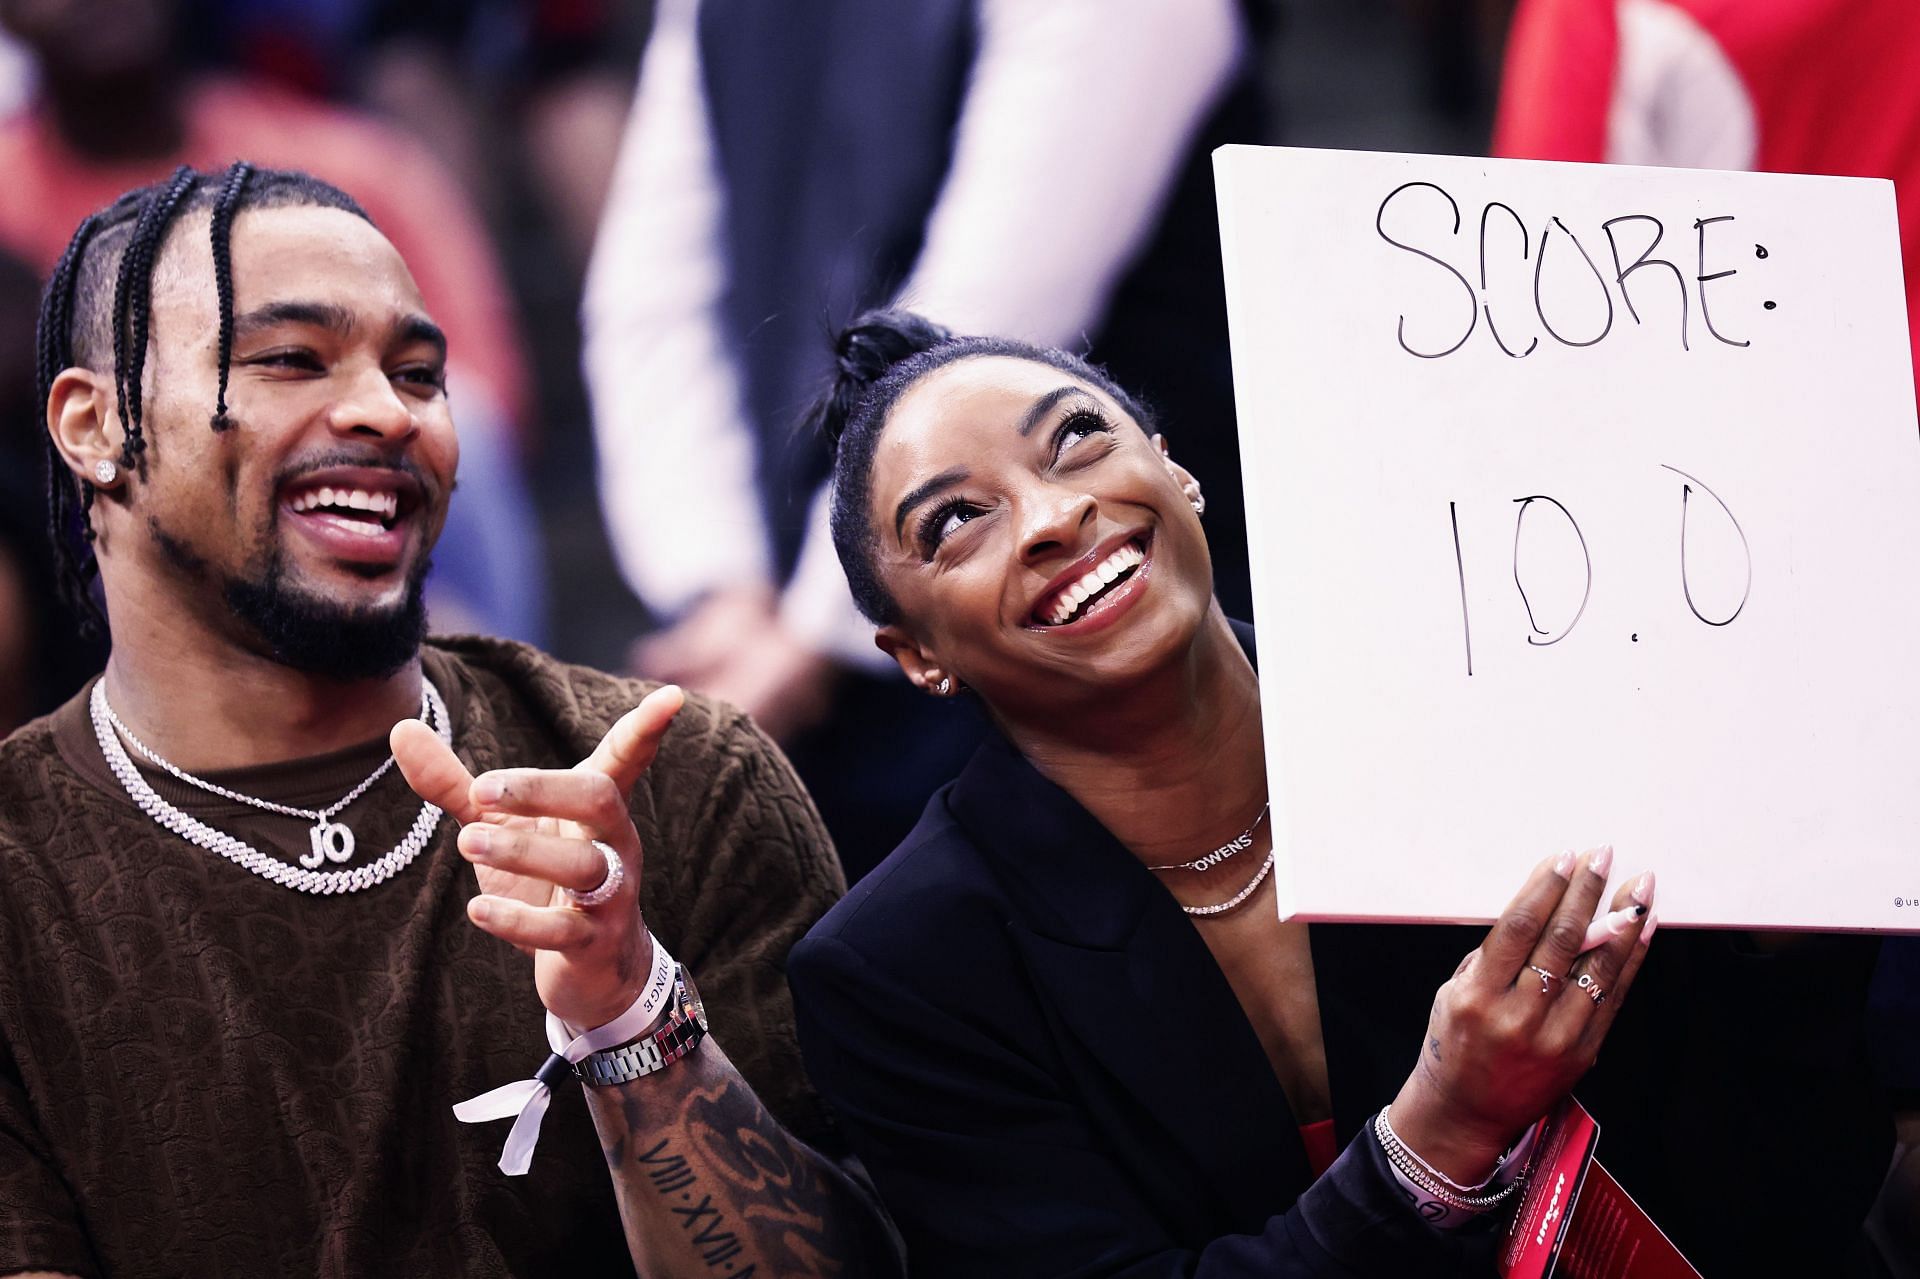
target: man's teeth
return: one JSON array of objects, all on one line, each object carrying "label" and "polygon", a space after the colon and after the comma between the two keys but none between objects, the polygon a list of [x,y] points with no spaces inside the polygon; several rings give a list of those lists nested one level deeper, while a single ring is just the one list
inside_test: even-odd
[{"label": "man's teeth", "polygon": [[370,492],[366,490],[322,487],[302,493],[292,500],[289,507],[297,514],[323,508],[342,510],[366,511],[382,520],[392,520],[397,516],[398,498],[395,492]]},{"label": "man's teeth", "polygon": [[1072,619],[1089,599],[1143,562],[1145,553],[1131,542],[1116,551],[1059,594],[1047,618],[1048,625],[1061,625]]}]

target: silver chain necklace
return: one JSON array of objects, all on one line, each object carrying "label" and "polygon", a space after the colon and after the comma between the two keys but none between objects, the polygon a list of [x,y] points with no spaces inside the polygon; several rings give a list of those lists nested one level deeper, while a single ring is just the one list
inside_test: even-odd
[{"label": "silver chain necklace", "polygon": [[1156,873],[1176,870],[1193,871],[1204,871],[1223,862],[1238,852],[1251,846],[1254,834],[1269,810],[1270,800],[1264,803],[1251,824],[1239,836],[1209,853],[1192,861],[1151,867]]},{"label": "silver chain necklace", "polygon": [[[332,821],[334,815],[344,810],[376,783],[395,765],[391,754],[364,780],[342,798],[324,809],[303,809],[257,798],[208,782],[181,769],[144,744],[113,711],[102,688],[99,695],[100,704],[109,723],[148,761],[184,783],[220,797],[284,816],[300,818],[315,823],[309,833],[311,850],[299,857],[300,864],[307,869],[316,869],[325,861],[344,863],[352,858],[357,842],[352,829],[344,823]],[[424,719],[429,713],[429,703],[423,690],[421,715]]]},{"label": "silver chain necklace", "polygon": [[[182,771],[150,750],[121,723],[108,704],[104,678],[95,684],[90,700],[91,717],[106,763],[137,806],[159,825],[198,847],[211,851],[271,881],[296,890],[321,895],[360,891],[386,881],[415,859],[433,835],[442,814],[439,808],[427,802],[400,843],[379,859],[348,871],[318,871],[322,860],[342,862],[351,857],[355,846],[351,830],[330,819],[378,781],[395,763],[392,757],[343,799],[325,810],[305,810],[271,803],[208,783]],[[210,827],[168,803],[146,782],[121,744],[116,728],[149,760],[177,778],[210,793],[281,814],[316,822],[310,833],[311,851],[301,856],[299,868],[263,854],[245,842]],[[443,700],[431,682],[423,679],[422,715],[444,743],[450,742],[450,724]]]}]

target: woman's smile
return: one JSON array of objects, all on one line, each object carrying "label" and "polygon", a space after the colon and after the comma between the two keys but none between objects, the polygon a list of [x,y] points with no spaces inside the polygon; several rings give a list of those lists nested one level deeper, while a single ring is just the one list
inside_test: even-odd
[{"label": "woman's smile", "polygon": [[1146,589],[1152,564],[1150,532],[1125,533],[1100,545],[1061,572],[1043,591],[1027,617],[1030,628],[1051,633],[1082,634],[1107,627],[1129,609]]}]

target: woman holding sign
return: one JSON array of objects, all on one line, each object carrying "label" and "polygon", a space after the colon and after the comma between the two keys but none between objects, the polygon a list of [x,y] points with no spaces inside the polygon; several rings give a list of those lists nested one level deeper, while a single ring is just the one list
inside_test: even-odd
[{"label": "woman holding sign", "polygon": [[[1279,923],[1270,884],[1267,787],[1251,633],[1228,622],[1213,599],[1199,485],[1169,457],[1147,414],[1101,373],[1069,355],[993,339],[956,338],[912,315],[870,315],[840,338],[841,378],[820,416],[836,444],[834,538],[856,599],[909,679],[935,697],[978,696],[1002,732],[930,806],[915,832],[796,948],[789,964],[811,1076],[835,1106],[904,1231],[916,1274],[1439,1274],[1484,1266],[1513,1193],[1517,1142],[1591,1067],[1649,951],[1653,876],[1623,880],[1589,938],[1612,870],[1611,849],[1548,858],[1531,871],[1491,932]],[[1805,1142],[1790,1166],[1829,1178],[1795,1203],[1820,1205],[1833,1184],[1853,1185],[1833,1143]],[[1689,1151],[1689,1174],[1754,1162],[1750,1150]],[[1826,1076],[1795,1079],[1824,1105]],[[1851,1135],[1838,1101],[1827,1130]]]}]

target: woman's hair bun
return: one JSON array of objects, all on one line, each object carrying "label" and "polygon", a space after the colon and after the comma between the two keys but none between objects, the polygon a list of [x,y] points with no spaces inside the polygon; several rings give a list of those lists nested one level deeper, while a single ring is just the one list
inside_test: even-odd
[{"label": "woman's hair bun", "polygon": [[814,413],[816,424],[831,446],[836,448],[848,422],[866,392],[900,363],[952,339],[949,330],[915,313],[906,310],[876,309],[862,314],[835,336],[836,370],[833,385]]}]

